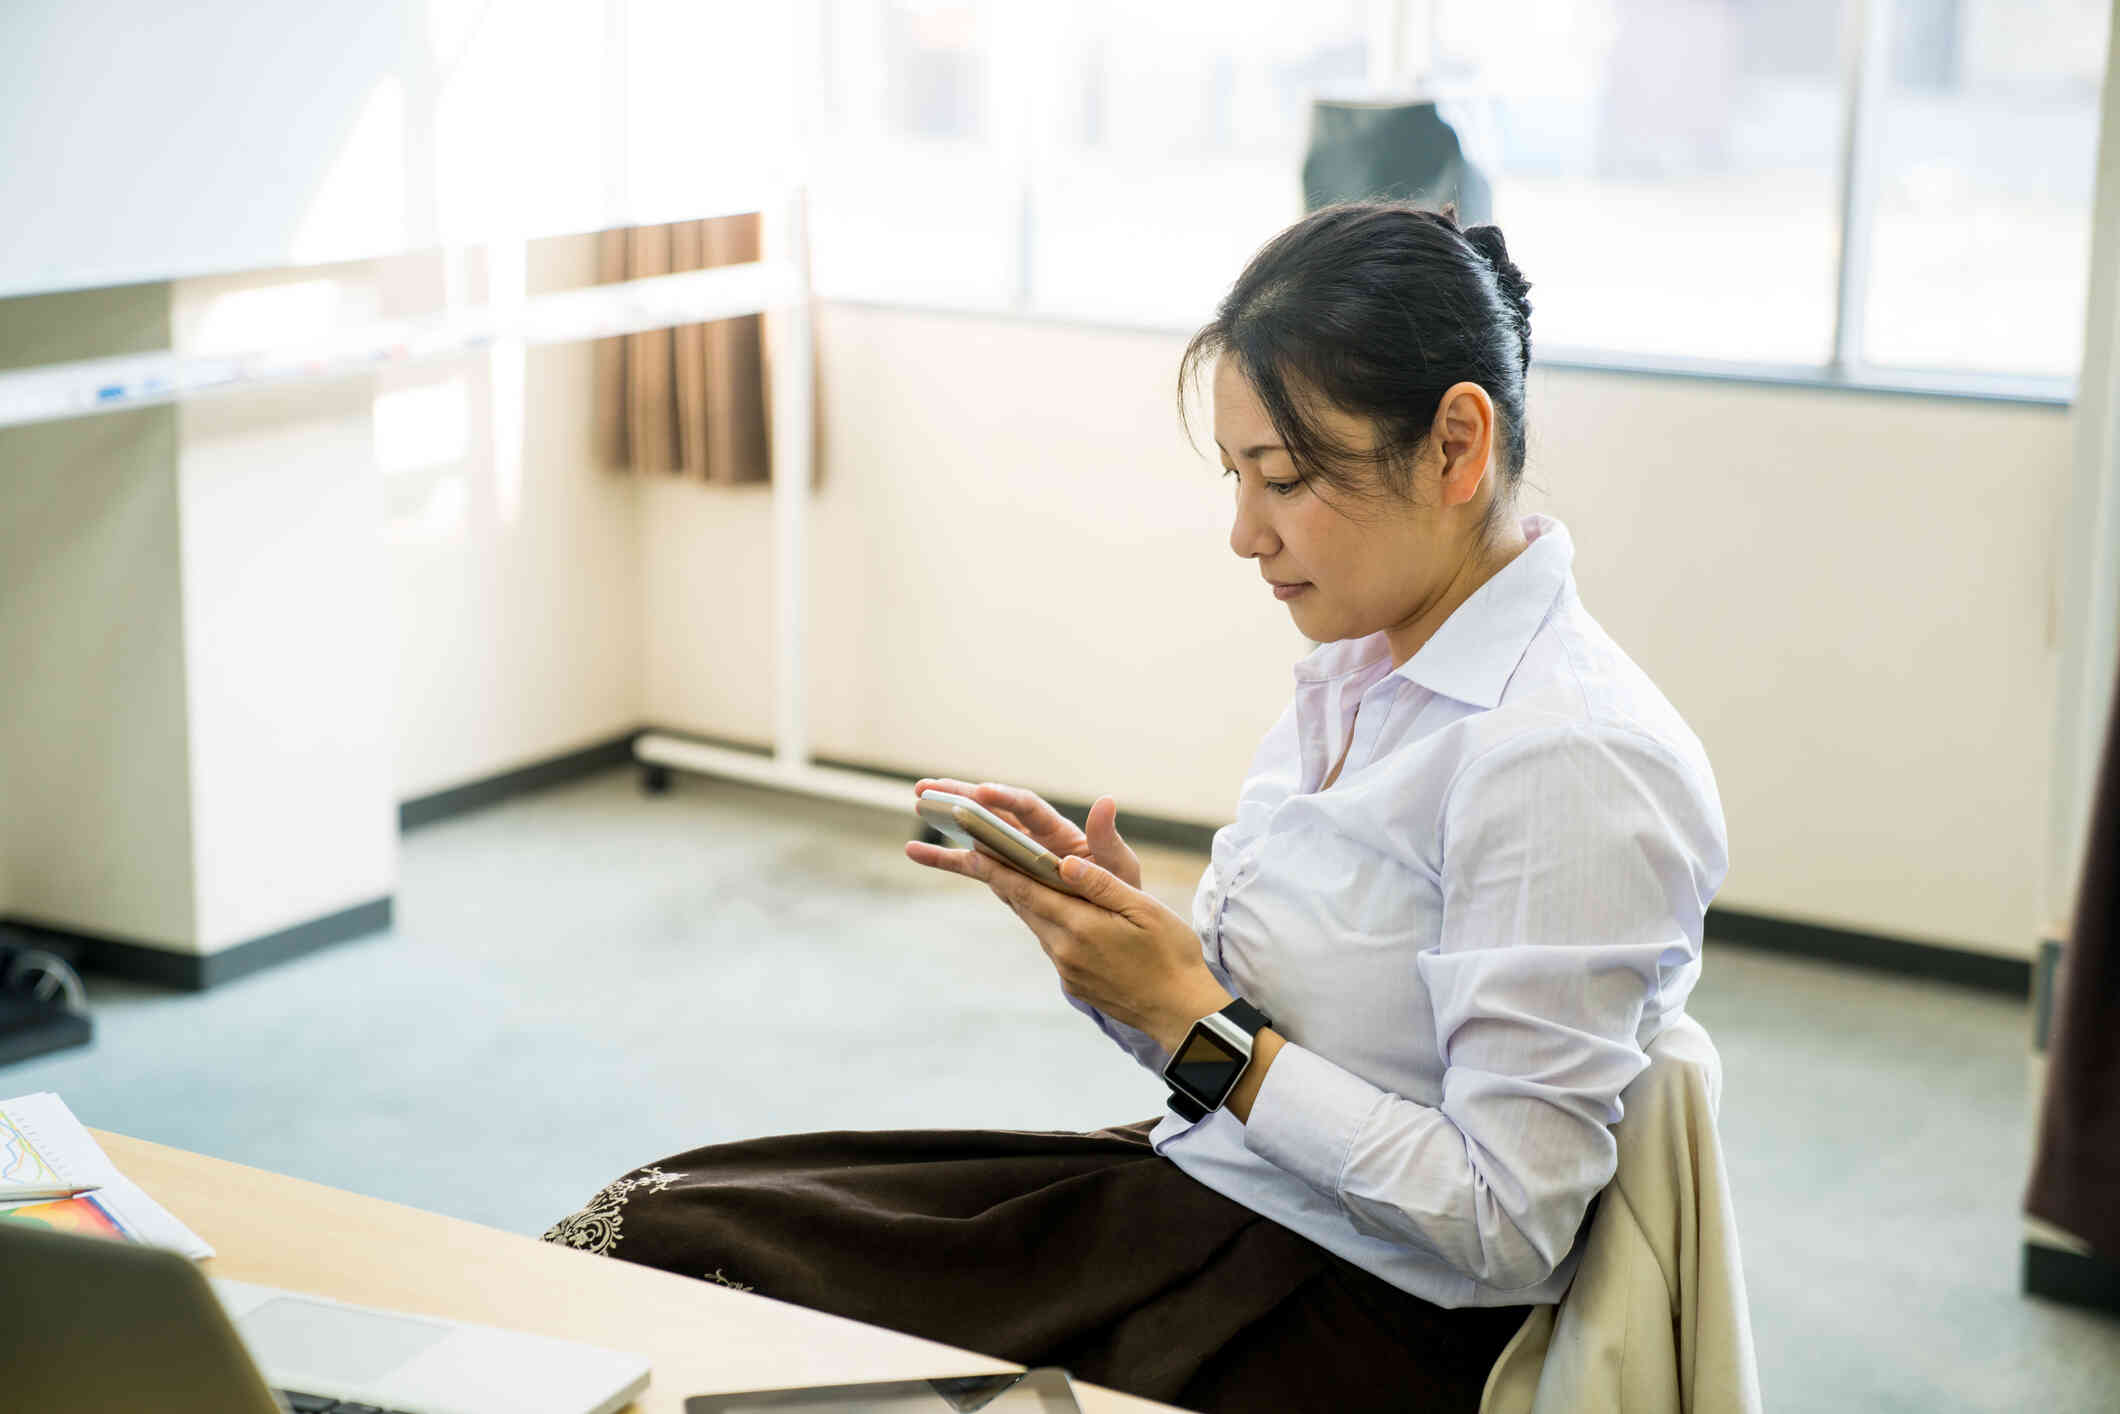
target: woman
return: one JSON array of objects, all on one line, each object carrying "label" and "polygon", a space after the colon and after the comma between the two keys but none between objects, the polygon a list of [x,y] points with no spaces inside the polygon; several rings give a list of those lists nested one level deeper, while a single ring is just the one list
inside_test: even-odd
[{"label": "woman", "polygon": [[1565,528],[1514,508],[1525,456],[1529,302],[1499,231],[1400,204],[1358,203],[1314,212],[1260,250],[1180,363],[1180,397],[1211,361],[1215,439],[1236,491],[1231,549],[1256,565],[1316,649],[1296,665],[1294,699],[1264,739],[1185,920],[1145,893],[1107,795],[1078,830],[1027,790],[940,780],[918,783],[973,796],[1065,856],[1066,893],[970,852],[909,843],[911,860],[983,881],[1037,935],[1071,1003],[1152,1072],[1226,1007],[1252,1051],[1155,1121],[1083,1135],[986,1132],[853,1133],[772,1138],[693,1151],[622,1179],[548,1237],[838,1312],[1204,1410],[1367,1408],[1477,1409],[1487,1372],[1530,1304],[1557,1300],[1571,1279],[1588,1208],[1614,1171],[1618,1094],[1647,1064],[1643,1049],[1682,1008],[1699,974],[1703,915],[1727,867],[1721,807],[1701,743],[1578,601]]}]

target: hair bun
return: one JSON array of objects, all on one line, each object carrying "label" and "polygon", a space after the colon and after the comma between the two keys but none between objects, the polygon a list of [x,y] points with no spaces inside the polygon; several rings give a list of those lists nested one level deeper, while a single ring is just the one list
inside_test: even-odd
[{"label": "hair bun", "polygon": [[1530,284],[1510,257],[1500,228],[1490,224],[1465,229],[1462,233],[1467,242],[1480,252],[1494,271],[1499,289],[1513,311],[1522,347],[1522,361],[1527,372],[1530,361],[1530,322],[1531,306],[1528,296]]}]

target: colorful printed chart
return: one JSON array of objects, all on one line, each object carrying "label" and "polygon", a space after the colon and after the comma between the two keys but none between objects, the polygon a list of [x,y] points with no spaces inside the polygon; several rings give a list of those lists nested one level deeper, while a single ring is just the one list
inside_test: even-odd
[{"label": "colorful printed chart", "polygon": [[95,1191],[68,1199],[34,1199],[10,1204],[0,1200],[0,1222],[34,1224],[62,1231],[114,1237],[175,1251],[198,1260],[212,1256],[212,1248],[118,1170],[57,1094],[41,1092],[0,1100],[0,1183],[45,1188],[88,1187]]},{"label": "colorful printed chart", "polygon": [[67,1182],[10,1116],[0,1109],[0,1183],[34,1186],[58,1186]]},{"label": "colorful printed chart", "polygon": [[11,1222],[44,1227],[64,1232],[132,1240],[130,1235],[92,1194],[69,1199],[31,1204],[0,1210],[0,1222]]}]

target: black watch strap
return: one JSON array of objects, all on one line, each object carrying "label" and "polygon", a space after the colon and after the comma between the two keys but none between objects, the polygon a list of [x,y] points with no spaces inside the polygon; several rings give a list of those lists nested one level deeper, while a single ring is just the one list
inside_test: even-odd
[{"label": "black watch strap", "polygon": [[1229,1005],[1222,1009],[1220,1014],[1237,1023],[1255,1038],[1259,1030],[1272,1026],[1272,1020],[1264,1013],[1241,998],[1236,998]]}]

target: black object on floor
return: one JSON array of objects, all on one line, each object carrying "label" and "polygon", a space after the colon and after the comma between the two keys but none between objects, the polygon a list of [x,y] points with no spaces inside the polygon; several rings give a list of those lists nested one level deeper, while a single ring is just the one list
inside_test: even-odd
[{"label": "black object on floor", "polygon": [[42,1001],[0,990],[0,1066],[69,1047],[88,1044],[92,1038],[92,1022],[86,1014],[72,1010],[60,999]]},{"label": "black object on floor", "polygon": [[92,1024],[85,1010],[85,993],[69,960],[45,949],[25,944],[14,930],[0,929],[0,1066],[68,1047],[88,1044],[92,1037]]}]

